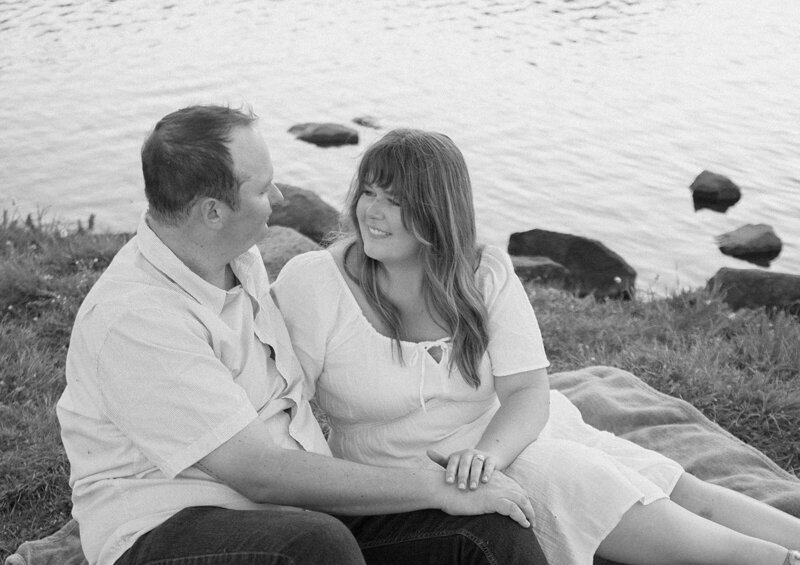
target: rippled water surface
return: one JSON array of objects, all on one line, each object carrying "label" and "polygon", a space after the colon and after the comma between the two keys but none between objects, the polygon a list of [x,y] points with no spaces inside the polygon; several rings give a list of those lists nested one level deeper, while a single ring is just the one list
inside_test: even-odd
[{"label": "rippled water surface", "polygon": [[[770,269],[800,274],[800,77],[798,73],[800,2],[711,0],[384,1],[241,0],[234,2],[0,0],[0,207],[22,213],[39,209],[68,222],[96,213],[101,228],[132,231],[144,206],[138,151],[146,133],[163,114],[192,103],[249,103],[262,118],[262,127],[273,154],[277,180],[313,189],[339,208],[360,152],[381,132],[353,125],[362,134],[359,146],[323,149],[296,140],[286,130],[300,121],[330,121],[348,124],[356,116],[374,115],[384,128],[411,126],[443,131],[456,140],[467,158],[475,186],[480,234],[485,241],[506,246],[510,233],[536,227],[597,238],[626,259],[639,272],[639,287],[659,290],[702,285],[719,267],[758,268],[719,253],[713,237],[748,223],[770,223],[785,245]],[[693,208],[688,185],[704,168],[725,174],[741,186],[744,198],[725,214]]]}]

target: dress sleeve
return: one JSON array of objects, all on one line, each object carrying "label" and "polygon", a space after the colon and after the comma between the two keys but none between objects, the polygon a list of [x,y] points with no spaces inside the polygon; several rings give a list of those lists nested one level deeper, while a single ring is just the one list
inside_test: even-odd
[{"label": "dress sleeve", "polygon": [[150,462],[172,478],[198,461],[242,430],[258,416],[244,389],[236,383],[230,371],[216,356],[200,323],[193,325],[178,315],[166,315],[162,309],[152,308],[128,312],[116,319],[108,328],[107,336],[99,350],[97,372],[106,415]]},{"label": "dress sleeve", "polygon": [[523,285],[515,273],[509,256],[497,247],[488,246],[484,249],[478,273],[486,302],[489,319],[489,337],[488,352],[492,367],[492,373],[496,376],[504,376],[547,367],[549,363],[545,352],[541,334],[534,311]]},{"label": "dress sleeve", "polygon": [[303,368],[310,397],[314,395],[317,381],[322,373],[326,353],[330,322],[330,312],[335,309],[339,298],[329,295],[334,286],[328,279],[329,268],[323,262],[326,258],[320,254],[328,251],[318,251],[296,256],[286,263],[271,288],[276,303],[284,318],[294,350]]}]

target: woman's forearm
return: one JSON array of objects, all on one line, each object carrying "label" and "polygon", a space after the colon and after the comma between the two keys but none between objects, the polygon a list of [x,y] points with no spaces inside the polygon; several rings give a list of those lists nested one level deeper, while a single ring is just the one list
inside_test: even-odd
[{"label": "woman's forearm", "polygon": [[[504,469],[514,461],[524,448],[537,439],[549,417],[549,384],[545,374],[544,378],[533,379],[523,387],[513,387],[513,390],[503,390],[502,386],[498,387],[498,395],[501,401],[501,406],[496,413],[476,446],[478,450],[486,452],[494,457],[499,469]],[[512,377],[498,377],[497,381]]]}]

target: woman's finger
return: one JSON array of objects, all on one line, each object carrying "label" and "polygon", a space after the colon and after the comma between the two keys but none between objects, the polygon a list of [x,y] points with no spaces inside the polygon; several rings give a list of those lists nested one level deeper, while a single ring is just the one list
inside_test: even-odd
[{"label": "woman's finger", "polygon": [[472,460],[470,471],[469,485],[471,490],[476,489],[480,483],[480,479],[486,462],[486,457],[482,454],[476,454]]},{"label": "woman's finger", "polygon": [[496,468],[496,462],[493,457],[489,457],[485,462],[483,469],[483,473],[480,480],[484,483],[486,483],[490,481]]},{"label": "woman's finger", "polygon": [[458,466],[458,488],[462,490],[466,489],[468,484],[471,466],[473,459],[473,454],[465,451],[461,456]]},{"label": "woman's finger", "polygon": [[455,482],[460,460],[461,459],[460,454],[456,453],[450,455],[446,468],[446,483],[451,484]]}]

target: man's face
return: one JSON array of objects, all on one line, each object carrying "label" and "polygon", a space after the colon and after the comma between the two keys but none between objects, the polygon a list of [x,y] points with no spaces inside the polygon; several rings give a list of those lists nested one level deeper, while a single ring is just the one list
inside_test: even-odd
[{"label": "man's face", "polygon": [[225,238],[242,253],[264,238],[267,232],[267,222],[274,205],[283,201],[283,196],[273,182],[273,167],[267,146],[261,134],[252,127],[239,127],[234,130],[229,148],[233,161],[234,175],[240,184],[239,193],[239,208],[230,214],[225,230]]}]

